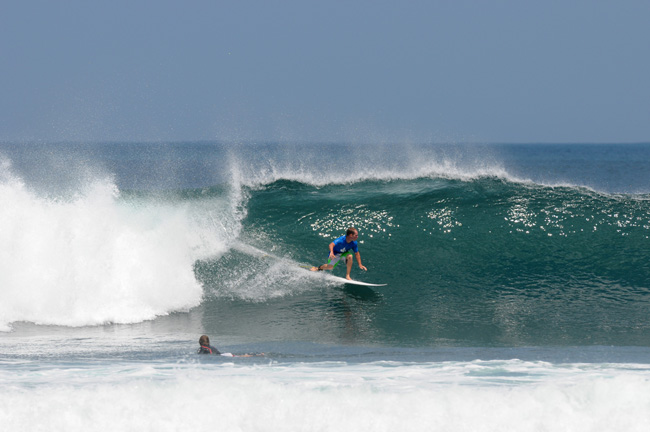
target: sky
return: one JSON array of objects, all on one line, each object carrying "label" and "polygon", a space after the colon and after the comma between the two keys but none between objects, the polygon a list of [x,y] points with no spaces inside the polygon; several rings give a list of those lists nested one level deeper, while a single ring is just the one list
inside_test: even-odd
[{"label": "sky", "polygon": [[1,2],[0,12],[0,142],[194,141],[362,142],[598,143],[650,142],[650,1],[565,0],[561,1],[496,0],[362,1],[351,0],[169,1],[22,0]]}]

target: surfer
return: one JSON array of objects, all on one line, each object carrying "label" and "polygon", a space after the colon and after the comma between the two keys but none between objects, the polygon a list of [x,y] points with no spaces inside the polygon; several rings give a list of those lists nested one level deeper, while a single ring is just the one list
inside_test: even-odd
[{"label": "surfer", "polygon": [[214,347],[210,345],[210,341],[208,336],[206,335],[202,335],[199,340],[199,343],[200,347],[197,353],[200,354],[208,354],[221,355],[220,351],[219,351]]},{"label": "surfer", "polygon": [[328,258],[328,262],[318,267],[312,267],[311,271],[331,270],[337,265],[340,259],[344,257],[347,265],[346,274],[346,279],[352,280],[350,276],[353,262],[352,251],[356,258],[360,269],[367,272],[367,268],[362,264],[357,242],[358,236],[358,229],[351,227],[347,229],[346,234],[338,238],[329,244],[329,248],[330,252]]},{"label": "surfer", "polygon": [[[219,352],[216,348],[210,345],[210,341],[208,335],[201,335],[199,341],[200,347],[197,352],[199,354],[211,354],[224,356],[231,357],[250,357],[254,356],[250,354],[237,355],[233,355],[232,353],[223,353]],[[263,353],[260,355],[264,355]]]}]

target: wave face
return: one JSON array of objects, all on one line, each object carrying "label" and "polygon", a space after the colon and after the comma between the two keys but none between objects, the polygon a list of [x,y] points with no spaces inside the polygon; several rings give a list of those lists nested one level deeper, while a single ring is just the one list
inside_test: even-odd
[{"label": "wave face", "polygon": [[[335,185],[319,188],[294,182],[278,181],[251,193],[244,231],[254,233],[248,242],[297,262],[323,263],[329,242],[353,225],[362,233],[360,249],[368,274],[353,269],[354,277],[388,284],[387,289],[349,291],[350,296],[367,300],[366,308],[373,325],[354,332],[367,332],[372,342],[422,344],[447,341],[462,341],[480,344],[647,344],[650,268],[649,257],[650,201],[640,197],[607,196],[575,188],[555,188],[518,184],[489,177],[470,181],[427,179],[400,181],[370,181],[349,185]],[[227,266],[206,267],[205,280],[215,280],[230,269],[262,267],[233,289],[215,281],[212,285],[218,294],[265,301],[287,288],[281,281],[292,279],[287,273],[274,273],[262,263],[266,258],[254,259],[238,251],[231,252]],[[251,290],[251,285],[269,287],[261,291]],[[263,282],[254,280],[264,273]]]},{"label": "wave face", "polygon": [[[236,146],[180,144],[162,147],[117,145],[59,149],[57,157],[76,164],[65,163],[65,180],[51,182],[34,164],[33,153],[6,148],[0,186],[1,218],[0,324],[7,329],[16,321],[72,326],[140,322],[176,311],[200,315],[204,328],[226,332],[256,334],[259,338],[402,346],[465,345],[508,346],[568,345],[650,345],[647,311],[650,304],[650,217],[649,146],[505,146],[389,147],[367,148],[344,146]],[[327,256],[327,244],[350,226],[360,229],[360,253],[368,273],[353,268],[354,278],[389,284],[376,290],[344,287],[298,267],[299,263],[320,264]]]}]

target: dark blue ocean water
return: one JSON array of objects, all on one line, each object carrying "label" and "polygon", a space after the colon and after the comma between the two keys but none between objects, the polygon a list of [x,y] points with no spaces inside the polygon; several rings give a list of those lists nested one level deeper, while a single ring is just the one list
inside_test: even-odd
[{"label": "dark blue ocean water", "polygon": [[[522,425],[518,412],[536,420],[527,430],[554,429],[558,424],[581,425],[596,410],[600,422],[628,430],[648,422],[648,360],[650,353],[650,145],[411,145],[160,143],[49,144],[4,144],[0,145],[0,355],[2,365],[0,415],[11,405],[23,413],[38,405],[49,424],[58,420],[41,393],[53,394],[65,405],[81,399],[87,401],[70,412],[77,420],[94,411],[93,423],[108,429],[119,411],[132,420],[142,414],[128,408],[139,404],[151,413],[145,420],[170,427],[194,423],[165,416],[188,408],[193,415],[216,405],[224,407],[220,414],[233,429],[272,424],[302,430],[321,414],[316,407],[330,404],[338,414],[347,409],[339,401],[350,400],[365,423],[383,417],[385,426],[402,417],[413,431],[438,426],[461,431],[459,417],[472,426],[491,424],[494,430]],[[353,268],[355,279],[388,284],[380,289],[345,285],[299,267],[323,263],[329,243],[351,226],[360,229],[359,247],[366,272]],[[265,354],[250,358],[197,357],[198,335],[207,333],[222,351]],[[232,391],[197,397],[193,389],[197,379]],[[177,405],[164,411],[146,395],[160,393]],[[557,401],[580,400],[569,409]],[[89,396],[98,392],[108,395],[102,402]],[[336,427],[330,420],[320,419],[328,431]],[[12,425],[19,429],[21,416],[11,416]],[[610,404],[609,393],[626,403]],[[487,408],[479,403],[487,398],[496,404]],[[295,414],[281,417],[289,405]],[[431,411],[431,402],[446,409]]]},{"label": "dark blue ocean water", "polygon": [[[200,298],[182,296],[159,309],[146,304],[152,315],[118,317],[108,310],[97,323],[88,313],[76,323],[69,310],[48,311],[52,324],[95,324],[105,322],[135,322],[193,307],[215,328],[272,339],[398,346],[440,346],[650,345],[648,334],[650,223],[650,145],[481,145],[379,146],[186,143],[164,144],[110,144],[3,145],[6,207],[18,207],[5,218],[20,218],[23,223],[8,244],[40,235],[44,249],[65,250],[63,261],[52,269],[53,278],[37,290],[65,281],[72,297],[82,288],[74,285],[99,279],[108,297],[116,281],[143,290],[159,276],[130,281],[119,239],[132,234],[140,251],[152,268],[177,266],[200,292]],[[360,249],[369,273],[354,272],[356,278],[389,284],[385,289],[325,285],[294,268],[296,264],[318,264],[327,253],[327,245],[350,225],[360,229]],[[92,248],[105,249],[107,241],[115,250],[100,255],[104,263],[86,274],[79,260],[92,260]],[[24,256],[6,271],[11,277],[4,284],[19,280],[34,257]],[[25,218],[38,225],[62,226],[62,238],[31,229]],[[160,247],[173,247],[175,242],[187,250],[175,251],[180,261],[171,263]],[[34,251],[24,245],[4,252],[9,256]],[[12,204],[10,192],[27,194]],[[113,231],[114,237],[104,239],[101,230]],[[85,245],[75,239],[86,235]],[[16,316],[17,321],[34,319]]]}]

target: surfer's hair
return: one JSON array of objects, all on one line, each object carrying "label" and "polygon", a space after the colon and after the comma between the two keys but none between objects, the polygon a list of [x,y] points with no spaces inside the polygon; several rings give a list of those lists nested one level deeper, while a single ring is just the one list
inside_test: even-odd
[{"label": "surfer's hair", "polygon": [[356,228],[352,227],[349,227],[346,232],[346,236],[348,236],[354,234],[358,234],[358,230]]},{"label": "surfer's hair", "polygon": [[202,335],[201,337],[200,335],[199,344],[202,346],[206,346],[210,344],[209,337],[206,335]]}]

